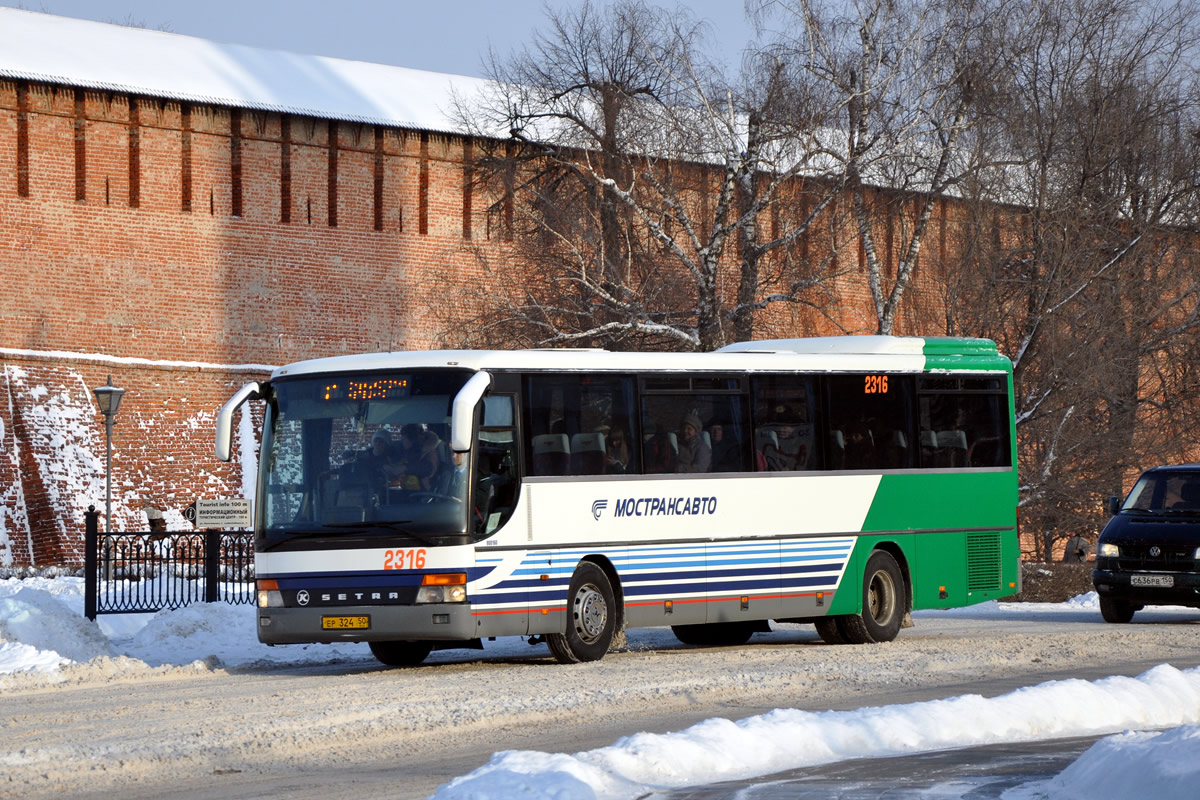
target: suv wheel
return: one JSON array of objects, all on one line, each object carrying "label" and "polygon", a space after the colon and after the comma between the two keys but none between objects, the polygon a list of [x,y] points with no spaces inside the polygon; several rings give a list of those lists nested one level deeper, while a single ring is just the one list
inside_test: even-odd
[{"label": "suv wheel", "polygon": [[1134,615],[1134,607],[1129,601],[1117,598],[1101,596],[1099,600],[1102,617],[1107,622],[1120,624],[1129,623]]}]

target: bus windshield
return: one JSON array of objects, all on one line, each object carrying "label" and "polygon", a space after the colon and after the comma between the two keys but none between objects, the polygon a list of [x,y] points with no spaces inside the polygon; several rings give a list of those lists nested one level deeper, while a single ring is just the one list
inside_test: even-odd
[{"label": "bus windshield", "polygon": [[264,427],[262,485],[261,547],[303,536],[326,536],[412,538],[429,543],[449,542],[466,535],[466,479],[448,445],[452,401],[471,373],[455,371],[423,371],[419,372],[342,374],[276,380],[272,385]]}]

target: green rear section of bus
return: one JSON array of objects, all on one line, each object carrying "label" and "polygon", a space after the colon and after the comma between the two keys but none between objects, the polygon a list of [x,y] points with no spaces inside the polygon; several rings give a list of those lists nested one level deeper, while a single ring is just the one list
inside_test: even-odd
[{"label": "green rear section of bus", "polygon": [[[839,591],[831,605],[829,614],[857,613],[861,606],[861,578],[866,560],[874,549],[883,548],[895,555],[910,583],[913,609],[959,607],[1012,595],[1019,590],[1019,546],[1016,521],[1016,487],[1013,472],[981,472],[977,473],[887,475],[883,477]],[[970,528],[964,531],[963,520],[971,520]]]},{"label": "green rear section of bus", "polygon": [[[913,610],[959,607],[1010,596],[1020,590],[1020,550],[1016,509],[1018,500],[1017,474],[1015,468],[1010,471],[884,474],[843,579],[841,591],[837,592],[828,613],[832,615],[858,613],[862,603],[862,576],[866,560],[875,549],[886,549],[896,557],[910,587]],[[995,343],[987,339],[943,338],[925,340],[926,371],[999,370],[1008,373],[1010,420],[1013,403],[1010,360],[998,353]],[[1017,463],[1015,425],[1010,431],[1012,465]]]}]

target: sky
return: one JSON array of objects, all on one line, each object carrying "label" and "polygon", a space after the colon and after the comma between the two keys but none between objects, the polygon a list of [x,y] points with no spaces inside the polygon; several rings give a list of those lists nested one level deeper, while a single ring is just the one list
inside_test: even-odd
[{"label": "sky", "polygon": [[[545,20],[542,0],[462,0],[452,3],[432,3],[401,0],[207,0],[201,2],[174,0],[0,0],[0,5],[109,23],[130,24],[228,43],[380,63],[433,71],[483,77],[482,60],[490,47],[503,56],[521,47]],[[697,18],[709,21],[715,49],[727,64],[735,65],[753,32],[745,17],[743,0],[693,0],[684,4]],[[555,9],[580,5],[582,0],[552,0]],[[676,8],[675,0],[664,0],[663,7]],[[607,5],[610,0],[593,0],[594,5]]]},{"label": "sky", "polygon": [[[499,751],[487,764],[438,788],[433,800],[503,800],[517,796],[530,800],[632,800],[653,792],[756,776],[855,758],[887,756],[976,745],[1102,735],[1098,741],[1058,775],[1006,789],[1002,800],[1115,800],[1132,797],[1191,800],[1200,781],[1200,668],[1180,670],[1164,663],[1134,677],[1115,676],[1094,680],[1050,681],[991,698],[968,695],[918,703],[821,712],[781,709],[735,721],[715,717],[681,731],[662,734],[634,733],[602,748],[572,754],[531,751]],[[102,615],[94,625],[83,617],[83,579],[62,577],[0,580],[0,675],[28,671],[53,675],[69,664],[124,656],[154,667],[219,661],[224,667],[269,671],[274,664],[370,662],[366,645],[345,643],[273,650],[244,634],[253,628],[254,607],[206,603],[150,615]],[[920,615],[1061,613],[1065,610],[1098,614],[1098,598],[1091,592],[1063,604],[987,603],[967,609],[915,612]],[[487,643],[488,657],[529,656],[530,647],[518,636]],[[677,646],[668,628],[636,631],[667,646]],[[964,796],[937,786],[920,796],[930,800]]]}]

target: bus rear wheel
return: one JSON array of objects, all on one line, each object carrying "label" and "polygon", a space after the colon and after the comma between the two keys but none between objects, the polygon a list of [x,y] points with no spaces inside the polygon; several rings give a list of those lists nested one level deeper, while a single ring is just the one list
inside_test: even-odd
[{"label": "bus rear wheel", "polygon": [[882,550],[875,550],[868,559],[863,577],[862,610],[860,614],[837,617],[839,631],[848,643],[859,644],[888,642],[896,639],[907,607],[905,588],[899,566],[890,554]]},{"label": "bus rear wheel", "polygon": [[755,631],[755,625],[750,623],[736,622],[717,623],[671,626],[671,630],[678,640],[685,644],[699,646],[733,646],[746,643],[751,637]]},{"label": "bus rear wheel", "polygon": [[613,640],[617,615],[614,593],[607,575],[601,568],[590,562],[580,562],[572,578],[568,594],[568,618],[565,633],[548,634],[546,640],[552,654],[559,663],[576,663],[600,660],[608,650]]},{"label": "bus rear wheel", "polygon": [[369,647],[373,655],[383,664],[396,667],[413,666],[421,663],[428,656],[432,649],[432,643],[427,641],[370,641]]}]

